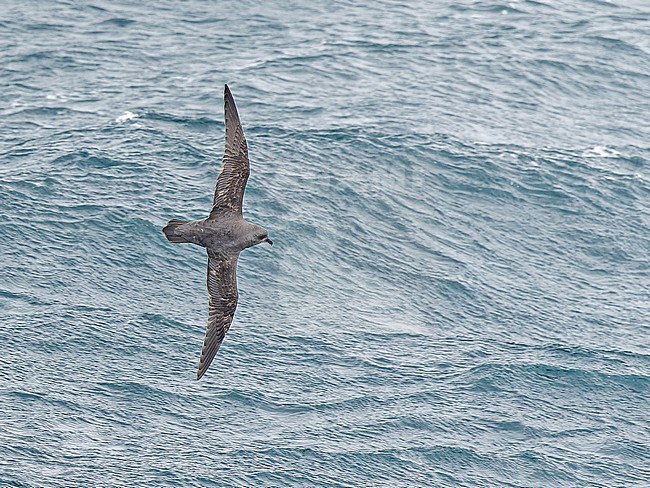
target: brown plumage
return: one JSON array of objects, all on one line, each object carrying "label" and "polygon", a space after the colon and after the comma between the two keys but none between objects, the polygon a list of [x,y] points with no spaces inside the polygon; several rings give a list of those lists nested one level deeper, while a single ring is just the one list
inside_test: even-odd
[{"label": "brown plumage", "polygon": [[226,84],[224,93],[225,141],[225,148],[222,160],[222,166],[216,182],[210,218],[220,212],[230,211],[242,215],[242,205],[245,188],[250,172],[247,143],[233,97]]},{"label": "brown plumage", "polygon": [[272,243],[265,229],[244,220],[242,210],[244,191],[250,173],[247,144],[232,94],[226,84],[224,93],[225,139],[225,147],[221,168],[215,186],[212,208],[207,219],[189,222],[176,219],[171,220],[162,230],[169,241],[179,243],[185,242],[197,244],[207,249],[208,257],[207,284],[209,299],[207,326],[197,370],[197,379],[201,378],[208,369],[221,345],[233,319],[238,301],[236,269],[240,252],[244,249],[263,242]]},{"label": "brown plumage", "polygon": [[216,254],[208,250],[207,290],[209,295],[208,320],[205,335],[197,370],[197,379],[200,379],[207,370],[215,356],[232,322],[238,302],[238,294],[236,272],[238,257],[238,253],[230,255]]}]

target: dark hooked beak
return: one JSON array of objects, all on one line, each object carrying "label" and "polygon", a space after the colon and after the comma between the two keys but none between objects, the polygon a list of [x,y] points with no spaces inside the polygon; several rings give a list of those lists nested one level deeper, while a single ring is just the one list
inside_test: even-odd
[{"label": "dark hooked beak", "polygon": [[273,244],[272,240],[267,237],[265,240],[267,242],[271,245],[273,245]]}]

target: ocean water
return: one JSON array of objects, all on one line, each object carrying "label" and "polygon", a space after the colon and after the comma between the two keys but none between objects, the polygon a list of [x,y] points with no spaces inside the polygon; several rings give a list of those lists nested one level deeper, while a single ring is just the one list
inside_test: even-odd
[{"label": "ocean water", "polygon": [[[10,0],[0,8],[0,486],[411,487],[456,486],[599,487],[650,486],[650,5],[644,1],[593,1],[324,2],[80,1]],[[170,218],[199,219],[207,214],[223,148],[223,83],[233,90],[249,143],[252,169],[245,199],[246,218],[267,228],[275,244],[245,250],[239,261],[240,302],[232,328],[207,375],[197,383],[195,371],[207,317],[204,249],[167,243],[160,229]]]}]

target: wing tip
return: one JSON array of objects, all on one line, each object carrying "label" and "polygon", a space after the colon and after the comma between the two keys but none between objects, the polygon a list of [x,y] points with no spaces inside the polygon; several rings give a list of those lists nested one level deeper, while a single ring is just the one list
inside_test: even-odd
[{"label": "wing tip", "polygon": [[224,86],[224,116],[227,122],[229,119],[237,125],[241,125],[238,112],[236,106],[234,98],[229,87],[226,83]]},{"label": "wing tip", "polygon": [[234,103],[234,98],[228,84],[225,84],[224,87],[224,98],[225,100],[232,99]]},{"label": "wing tip", "polygon": [[196,381],[200,380],[206,372],[209,366],[209,364],[205,365],[203,360],[203,356],[202,355],[197,366]]}]

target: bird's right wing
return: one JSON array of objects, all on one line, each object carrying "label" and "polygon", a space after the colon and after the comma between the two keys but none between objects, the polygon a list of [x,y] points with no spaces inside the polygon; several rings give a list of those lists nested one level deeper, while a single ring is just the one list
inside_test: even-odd
[{"label": "bird's right wing", "polygon": [[224,338],[230,327],[237,306],[238,298],[236,271],[238,259],[238,254],[221,254],[208,251],[208,261],[207,284],[209,299],[209,316],[197,371],[197,381],[204,375],[214,358]]}]

